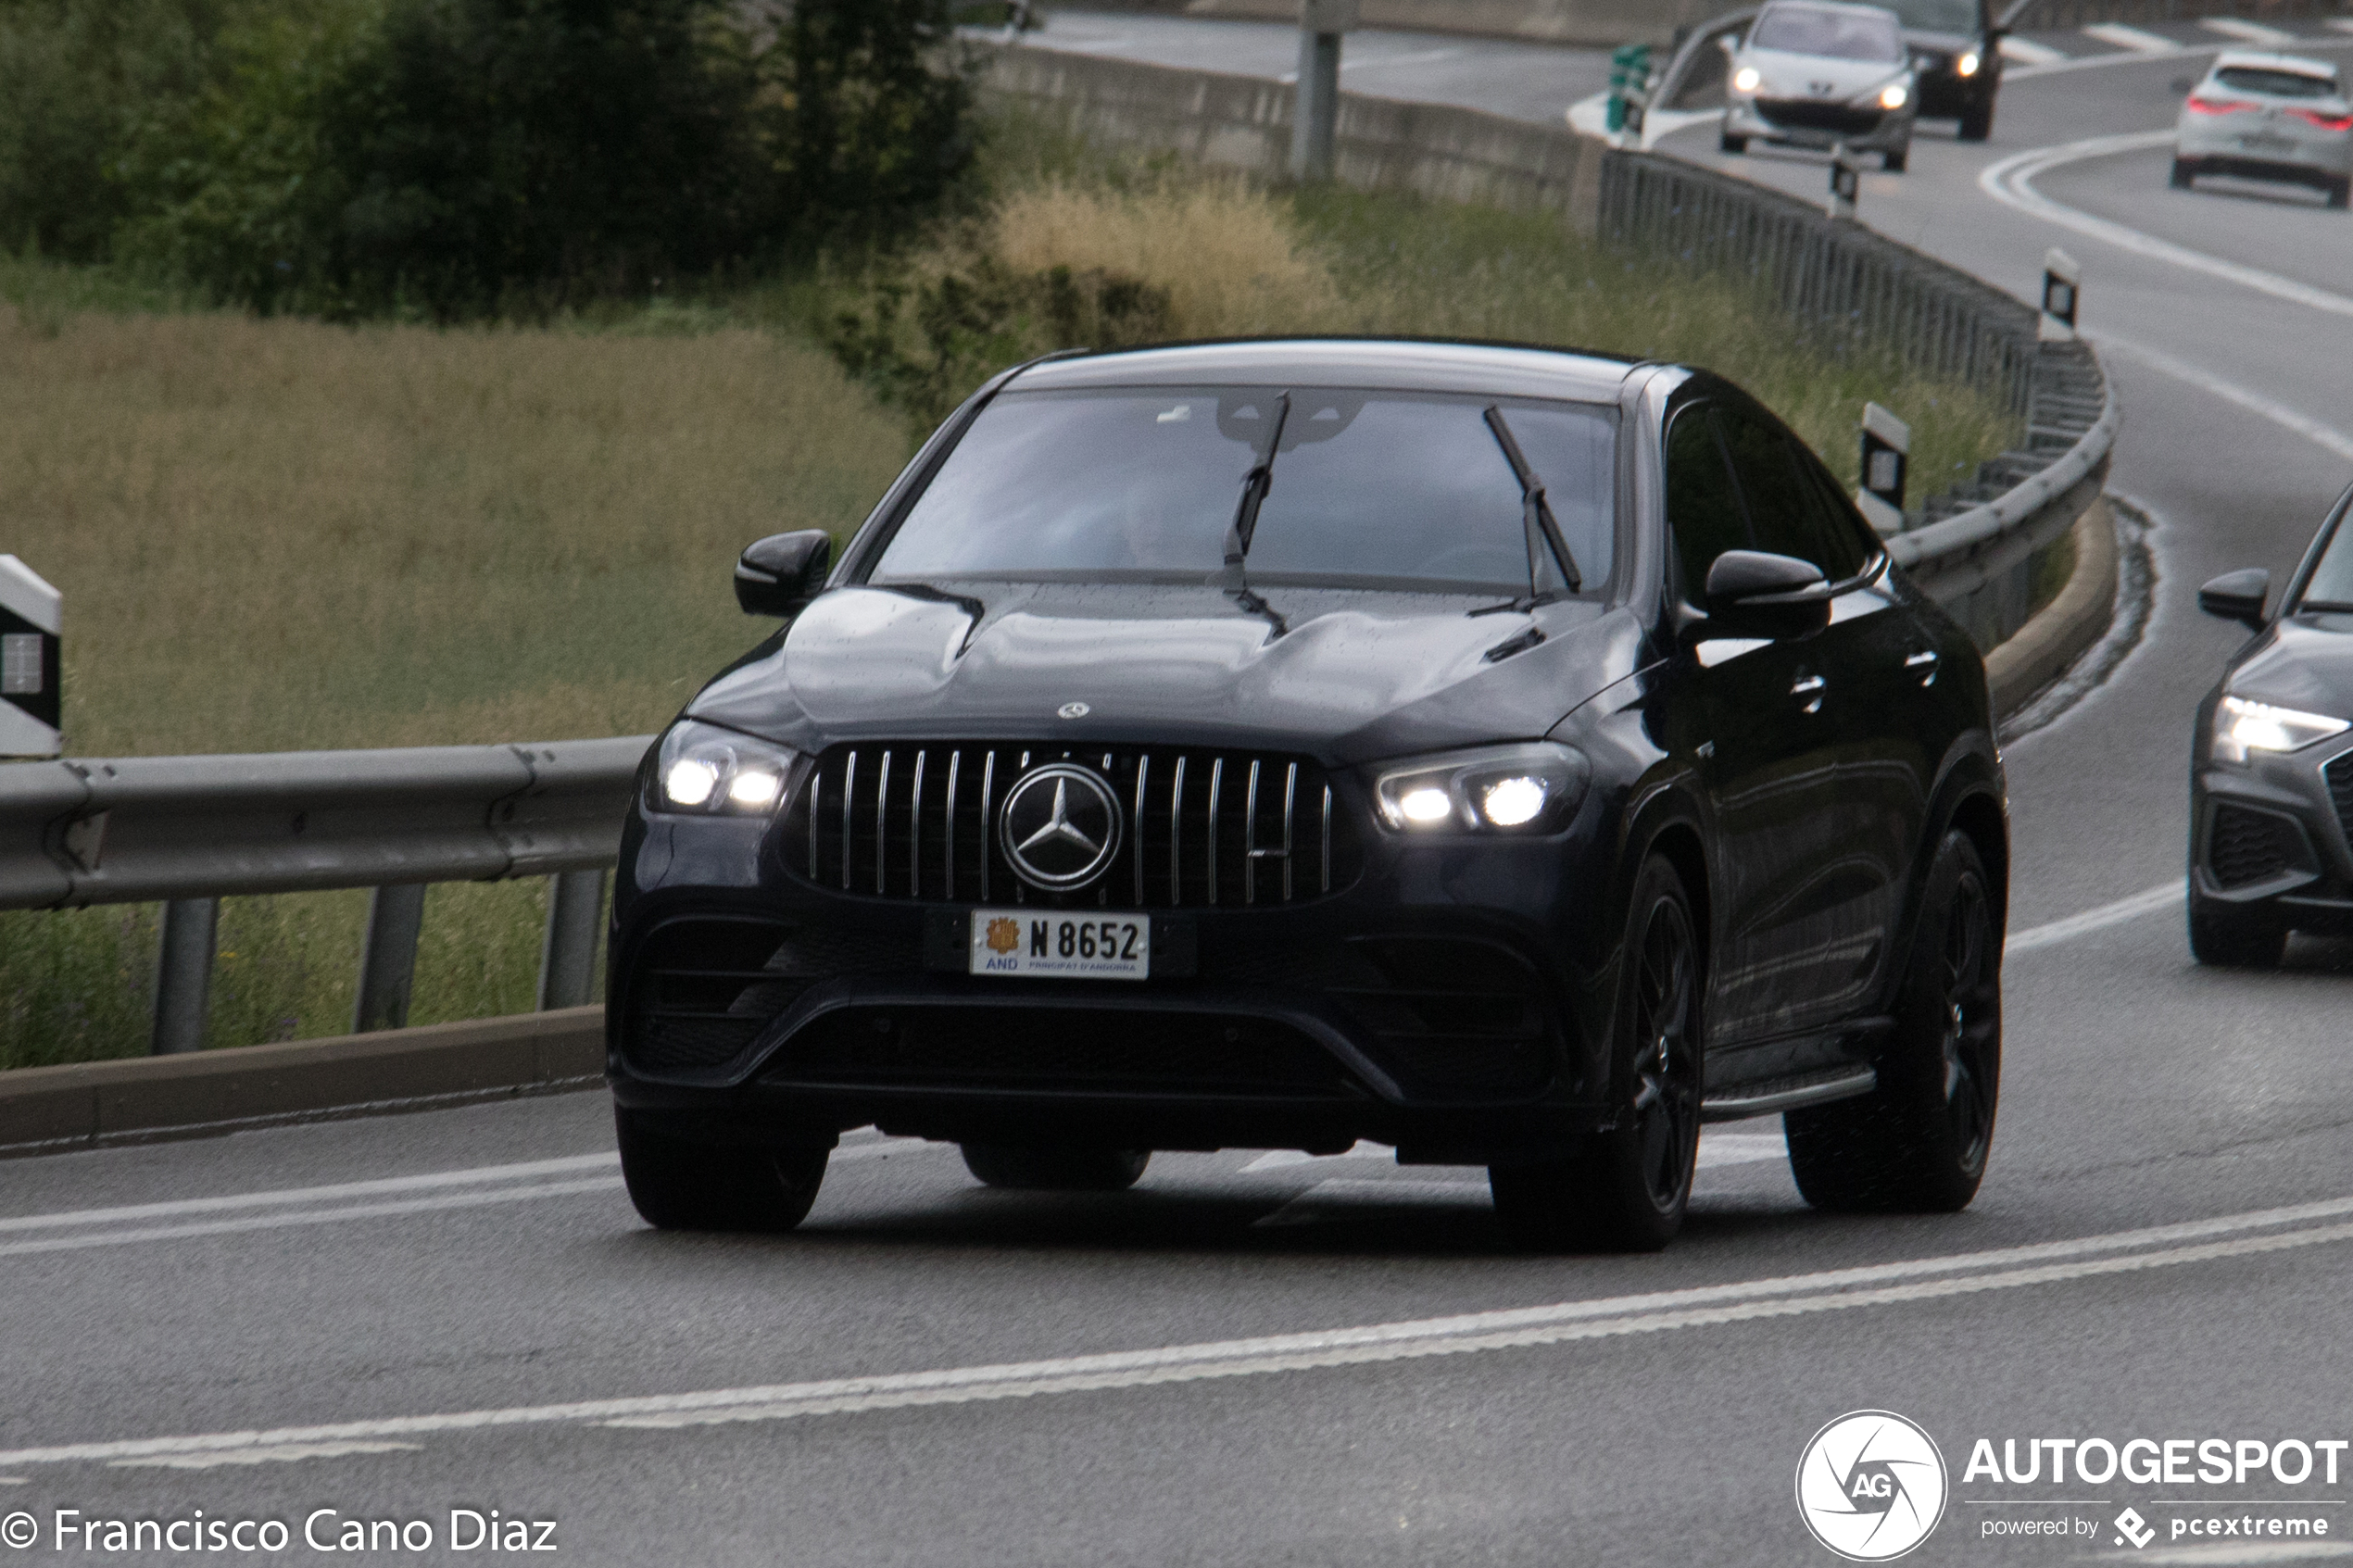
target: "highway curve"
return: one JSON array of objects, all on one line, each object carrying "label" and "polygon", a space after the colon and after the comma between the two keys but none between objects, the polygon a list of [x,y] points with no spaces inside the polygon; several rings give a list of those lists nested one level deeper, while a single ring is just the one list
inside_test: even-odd
[{"label": "highway curve", "polygon": [[[638,1223],[620,1189],[605,1100],[587,1094],[13,1162],[0,1185],[0,1511],[32,1514],[50,1559],[57,1510],[106,1518],[304,1518],[425,1520],[444,1558],[452,1508],[551,1522],[565,1561],[604,1564],[1824,1563],[1791,1498],[1801,1446],[1842,1411],[1894,1410],[1935,1435],[1952,1475],[1946,1519],[1911,1562],[2284,1562],[2244,1538],[2169,1556],[2171,1525],[2215,1504],[2334,1520],[2321,1555],[2353,1554],[2353,1479],[2140,1486],[1963,1477],[1975,1439],[2345,1438],[2353,1309],[2353,948],[2298,940],[2278,975],[2202,972],[2187,957],[2179,906],[2190,713],[2237,633],[2194,612],[2198,582],[2243,564],[2285,571],[2353,463],[2344,369],[2353,346],[2353,219],[2296,194],[2164,188],[2161,147],[2021,160],[2019,155],[2165,128],[2195,53],[2018,71],[1985,146],[1924,129],[1908,175],[1865,177],[1866,221],[2022,295],[2054,243],[2083,262],[2085,311],[2126,410],[2111,485],[2145,511],[2157,578],[2145,635],[2095,690],[2008,748],[2017,841],[2003,1110],[1990,1176],[1973,1210],[1948,1219],[1827,1218],[1799,1203],[1768,1122],[1711,1132],[1687,1236],[1658,1258],[1529,1259],[1504,1251],[1477,1172],[1398,1168],[1376,1157],[1163,1156],[1132,1195],[1052,1198],[981,1189],[950,1150],[865,1135],[848,1140],[807,1228],[773,1240],[656,1234]],[[1351,40],[1351,86],[1554,117],[1598,84],[1592,53],[1369,34]],[[1045,41],[1276,74],[1290,63],[1286,30],[1119,17],[1058,17]],[[1771,154],[1721,160],[1705,126],[1670,150],[1810,195],[1825,182],[1820,158]],[[1993,1521],[2074,1516],[2097,1537],[1988,1536]],[[2108,1524],[2128,1503],[2165,1538],[2137,1553]]]}]

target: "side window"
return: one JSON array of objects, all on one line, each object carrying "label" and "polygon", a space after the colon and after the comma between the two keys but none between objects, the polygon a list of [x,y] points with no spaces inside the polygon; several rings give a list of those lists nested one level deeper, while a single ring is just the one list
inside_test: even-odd
[{"label": "side window", "polygon": [[1806,556],[1822,568],[1827,578],[1835,583],[1859,575],[1881,546],[1826,469],[1801,446],[1793,454],[1812,498],[1818,553]]},{"label": "side window", "polygon": [[1815,521],[1817,500],[1804,484],[1784,434],[1753,410],[1725,405],[1718,409],[1726,445],[1749,510],[1757,549],[1821,563]]},{"label": "side window", "polygon": [[1667,509],[1686,598],[1698,599],[1709,567],[1723,551],[1751,547],[1747,523],[1722,452],[1711,407],[1700,405],[1684,408],[1672,421],[1666,445]]}]

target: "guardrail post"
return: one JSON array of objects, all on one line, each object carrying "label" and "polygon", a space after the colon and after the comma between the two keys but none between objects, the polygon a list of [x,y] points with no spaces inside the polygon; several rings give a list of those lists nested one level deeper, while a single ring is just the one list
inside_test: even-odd
[{"label": "guardrail post", "polygon": [[2045,252],[2039,336],[2041,342],[2073,342],[2077,335],[2077,313],[2082,273],[2080,265],[2064,251],[2054,247]]},{"label": "guardrail post", "polygon": [[1859,189],[1859,166],[1845,143],[1840,142],[1834,148],[1831,166],[1829,215],[1832,220],[1855,220]]},{"label": "guardrail post", "polygon": [[352,1028],[354,1034],[406,1026],[426,884],[407,883],[372,888]]},{"label": "guardrail post", "polygon": [[151,1051],[155,1056],[202,1050],[208,1016],[209,984],[216,956],[219,899],[212,897],[168,901],[163,905]]},{"label": "guardrail post", "polygon": [[540,1011],[585,1005],[592,999],[595,963],[602,920],[606,872],[600,870],[560,872],[549,878],[549,902],[536,1006]]},{"label": "guardrail post", "polygon": [[1360,0],[1302,0],[1301,34],[1290,170],[1294,179],[1304,181],[1328,180],[1332,175],[1342,34],[1355,27]]}]

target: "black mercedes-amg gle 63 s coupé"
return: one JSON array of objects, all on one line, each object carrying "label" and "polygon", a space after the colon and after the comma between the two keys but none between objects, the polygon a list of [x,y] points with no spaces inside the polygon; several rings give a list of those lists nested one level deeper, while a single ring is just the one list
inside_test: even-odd
[{"label": "black mercedes-amg gle 63 s coup\u00e9", "polygon": [[2353,935],[2353,527],[2345,521],[2353,500],[2352,489],[2337,500],[2283,595],[2277,614],[2266,616],[2270,574],[2259,568],[2230,573],[2208,583],[2198,596],[2202,610],[2248,625],[2256,633],[2236,654],[2198,710],[2193,746],[2188,915],[2191,947],[2200,962],[2267,969],[2281,962],[2289,933]]},{"label": "black mercedes-amg gle 63 s coup\u00e9", "polygon": [[1009,1186],[1122,1188],[1157,1150],[1392,1145],[1401,1161],[1484,1165],[1505,1233],[1531,1248],[1655,1248],[1683,1220],[1703,1121],[1781,1113],[1802,1192],[1826,1207],[1938,1211],[1966,1205],[1982,1178],[1994,1120],[2007,864],[2006,792],[1978,651],[1905,580],[1823,465],[1756,401],[1704,370],[1530,348],[1392,340],[1218,343],[1057,358],[998,376],[933,435],[835,562],[822,533],[762,539],[736,569],[742,607],[786,623],[702,689],[648,754],[619,859],[608,1019],[622,1160],[635,1205],[656,1226],[778,1230],[805,1216],[839,1132],[861,1126],[959,1143],[975,1175]]}]

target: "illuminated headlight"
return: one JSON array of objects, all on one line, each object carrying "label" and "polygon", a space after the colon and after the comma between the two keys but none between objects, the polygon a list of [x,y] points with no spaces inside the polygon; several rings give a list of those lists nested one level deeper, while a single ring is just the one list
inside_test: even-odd
[{"label": "illuminated headlight", "polygon": [[1748,94],[1756,92],[1762,84],[1761,73],[1755,67],[1743,67],[1736,71],[1732,79],[1732,85],[1737,92]]},{"label": "illuminated headlight", "polygon": [[1590,778],[1590,764],[1581,753],[1557,743],[1541,742],[1493,746],[1389,765],[1376,773],[1374,792],[1382,823],[1391,830],[1411,834],[1454,832],[1547,832],[1565,824],[1580,802]]},{"label": "illuminated headlight", "polygon": [[2223,696],[2217,713],[2212,753],[2217,759],[2236,763],[2246,763],[2250,752],[2287,753],[2298,750],[2353,728],[2347,720],[2277,707],[2235,696]]},{"label": "illuminated headlight", "polygon": [[1908,90],[1902,83],[1891,83],[1882,89],[1879,94],[1878,101],[1882,109],[1892,111],[1900,109],[1908,100]]},{"label": "illuminated headlight", "polygon": [[765,816],[780,803],[797,754],[789,749],[735,732],[688,720],[678,721],[661,737],[648,807],[661,812]]},{"label": "illuminated headlight", "polygon": [[1972,77],[1976,74],[1982,64],[1981,56],[1974,50],[1965,52],[1958,56],[1955,68],[1957,75],[1963,78]]}]

